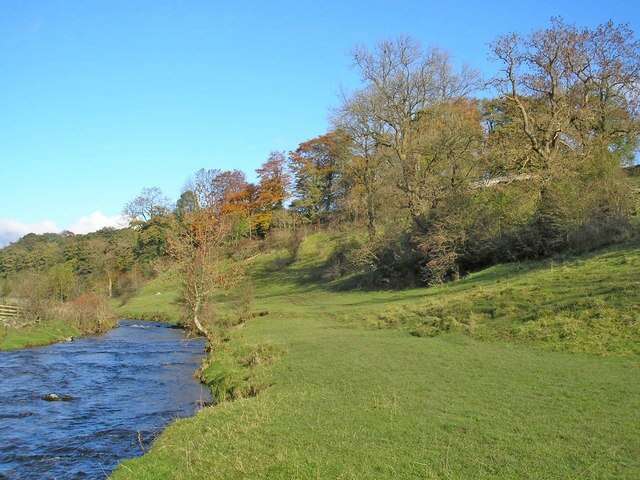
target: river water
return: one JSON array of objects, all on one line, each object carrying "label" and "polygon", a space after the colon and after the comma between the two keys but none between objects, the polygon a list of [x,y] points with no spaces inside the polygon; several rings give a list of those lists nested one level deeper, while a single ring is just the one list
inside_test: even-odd
[{"label": "river water", "polygon": [[[163,324],[147,322],[121,321],[120,327],[102,335],[49,346],[0,353],[0,479],[103,479],[124,459],[141,455],[166,425],[176,418],[193,415],[201,402],[210,400],[208,392],[193,376],[204,354],[204,342],[199,339],[186,339],[182,331]],[[72,396],[74,400],[49,402],[41,397],[50,393]]]}]

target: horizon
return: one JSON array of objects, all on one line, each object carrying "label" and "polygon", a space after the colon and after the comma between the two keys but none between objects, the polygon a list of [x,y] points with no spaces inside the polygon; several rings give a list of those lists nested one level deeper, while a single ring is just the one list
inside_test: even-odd
[{"label": "horizon", "polygon": [[443,5],[414,5],[406,0],[389,7],[383,1],[367,2],[366,7],[329,1],[320,5],[304,2],[291,6],[279,1],[249,7],[198,2],[189,7],[145,1],[132,5],[125,2],[69,4],[58,2],[26,4],[16,1],[0,2],[0,40],[5,74],[0,77],[0,104],[6,106],[0,124],[0,152],[5,180],[0,196],[0,248],[28,233],[71,231],[84,234],[107,226],[122,226],[121,208],[145,187],[157,186],[175,202],[184,183],[198,168],[241,169],[252,181],[254,172],[273,150],[288,151],[328,130],[328,109],[337,105],[340,86],[353,90],[359,83],[347,53],[358,44],[370,46],[381,40],[408,33],[426,46],[437,46],[450,52],[455,64],[467,63],[489,78],[497,68],[488,61],[488,43],[501,34],[513,31],[524,33],[548,26],[550,17],[557,16],[583,27],[611,21],[629,24],[637,38],[640,32],[640,8],[630,1],[541,3],[533,10],[510,11],[500,2],[479,6],[467,1],[459,3],[459,11]]}]

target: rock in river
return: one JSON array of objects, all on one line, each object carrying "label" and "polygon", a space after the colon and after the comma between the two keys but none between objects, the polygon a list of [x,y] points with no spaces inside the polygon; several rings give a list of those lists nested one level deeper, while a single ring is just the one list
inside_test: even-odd
[{"label": "rock in river", "polygon": [[66,395],[59,395],[54,393],[50,393],[50,394],[43,395],[41,398],[46,401],[70,401],[75,399],[74,397]]}]

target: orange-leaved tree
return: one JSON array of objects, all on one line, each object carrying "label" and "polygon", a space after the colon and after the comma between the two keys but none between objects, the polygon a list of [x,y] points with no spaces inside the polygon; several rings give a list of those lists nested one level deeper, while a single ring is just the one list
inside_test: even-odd
[{"label": "orange-leaved tree", "polygon": [[232,287],[238,282],[242,274],[239,265],[229,266],[225,261],[226,248],[233,232],[233,224],[228,218],[216,211],[215,205],[185,213],[184,220],[178,227],[171,244],[171,253],[179,263],[179,273],[182,286],[185,311],[183,319],[185,326],[196,330],[212,341],[219,340],[215,333],[214,312],[211,311],[211,303],[214,292]]},{"label": "orange-leaved tree", "polygon": [[287,162],[284,152],[272,151],[267,160],[260,168],[256,170],[259,180],[257,190],[255,224],[261,234],[265,232],[271,227],[273,212],[284,208],[284,203],[290,196],[289,190],[291,182],[291,177],[287,169]]}]

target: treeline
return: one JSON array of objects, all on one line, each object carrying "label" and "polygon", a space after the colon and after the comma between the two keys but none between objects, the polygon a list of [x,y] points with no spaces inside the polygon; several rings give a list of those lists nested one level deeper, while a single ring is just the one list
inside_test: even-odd
[{"label": "treeline", "polygon": [[210,218],[226,217],[234,243],[243,238],[262,238],[274,231],[294,232],[306,223],[345,230],[333,259],[334,275],[364,274],[363,279],[390,285],[411,282],[439,283],[490,263],[540,257],[569,250],[584,251],[631,236],[636,200],[622,167],[634,161],[638,145],[640,69],[640,45],[628,27],[609,22],[594,29],[577,27],[553,18],[550,27],[525,36],[513,34],[496,39],[490,49],[500,73],[488,81],[466,66],[457,70],[446,53],[435,48],[424,50],[415,40],[405,37],[381,43],[375,49],[355,48],[352,58],[362,80],[361,88],[342,96],[341,105],[332,112],[332,130],[302,144],[293,152],[274,152],[258,171],[258,184],[249,183],[241,171],[202,170],[198,172],[179,200],[178,211],[208,210]]},{"label": "treeline", "polygon": [[[89,292],[97,292],[107,295],[132,293],[144,278],[152,275],[151,265],[140,262],[140,258],[149,257],[148,248],[142,241],[138,241],[136,232],[129,228],[118,230],[106,228],[97,232],[84,235],[75,235],[71,232],[26,235],[16,242],[0,250],[0,296],[28,297],[36,295],[40,297],[64,301],[72,299]],[[122,273],[132,273],[131,277],[123,280]]]},{"label": "treeline", "polygon": [[91,333],[101,331],[113,324],[114,315],[108,304],[108,298],[116,294],[125,295],[133,293],[151,273],[140,264],[136,264],[136,248],[135,233],[130,229],[105,229],[86,235],[75,235],[70,232],[37,234],[29,234],[0,251],[0,301],[21,306],[22,317],[16,323],[20,325],[47,320],[62,320],[76,325],[82,333]]},{"label": "treeline", "polygon": [[637,201],[622,166],[633,163],[638,145],[640,94],[640,46],[629,27],[608,22],[593,29],[578,27],[553,18],[550,26],[525,36],[513,33],[496,39],[490,49],[499,71],[494,79],[483,79],[470,67],[455,68],[447,54],[436,48],[425,49],[408,36],[353,50],[353,63],[361,77],[361,88],[342,94],[340,105],[331,112],[331,129],[290,152],[273,152],[257,172],[257,182],[252,184],[240,170],[201,169],[191,177],[175,205],[157,188],[147,188],[123,208],[131,227],[120,230],[105,230],[84,236],[65,234],[29,235],[0,252],[0,275],[4,280],[4,294],[28,292],[33,271],[46,280],[41,288],[52,298],[69,300],[89,290],[124,296],[145,279],[176,261],[180,266],[189,318],[199,318],[213,289],[236,282],[240,274],[229,268],[228,255],[247,246],[267,243],[288,249],[293,259],[306,229],[312,228],[332,229],[339,238],[326,272],[329,279],[348,275],[363,283],[391,286],[446,281],[483,266],[498,262],[541,257],[564,251],[585,251],[629,237],[634,232]]}]

